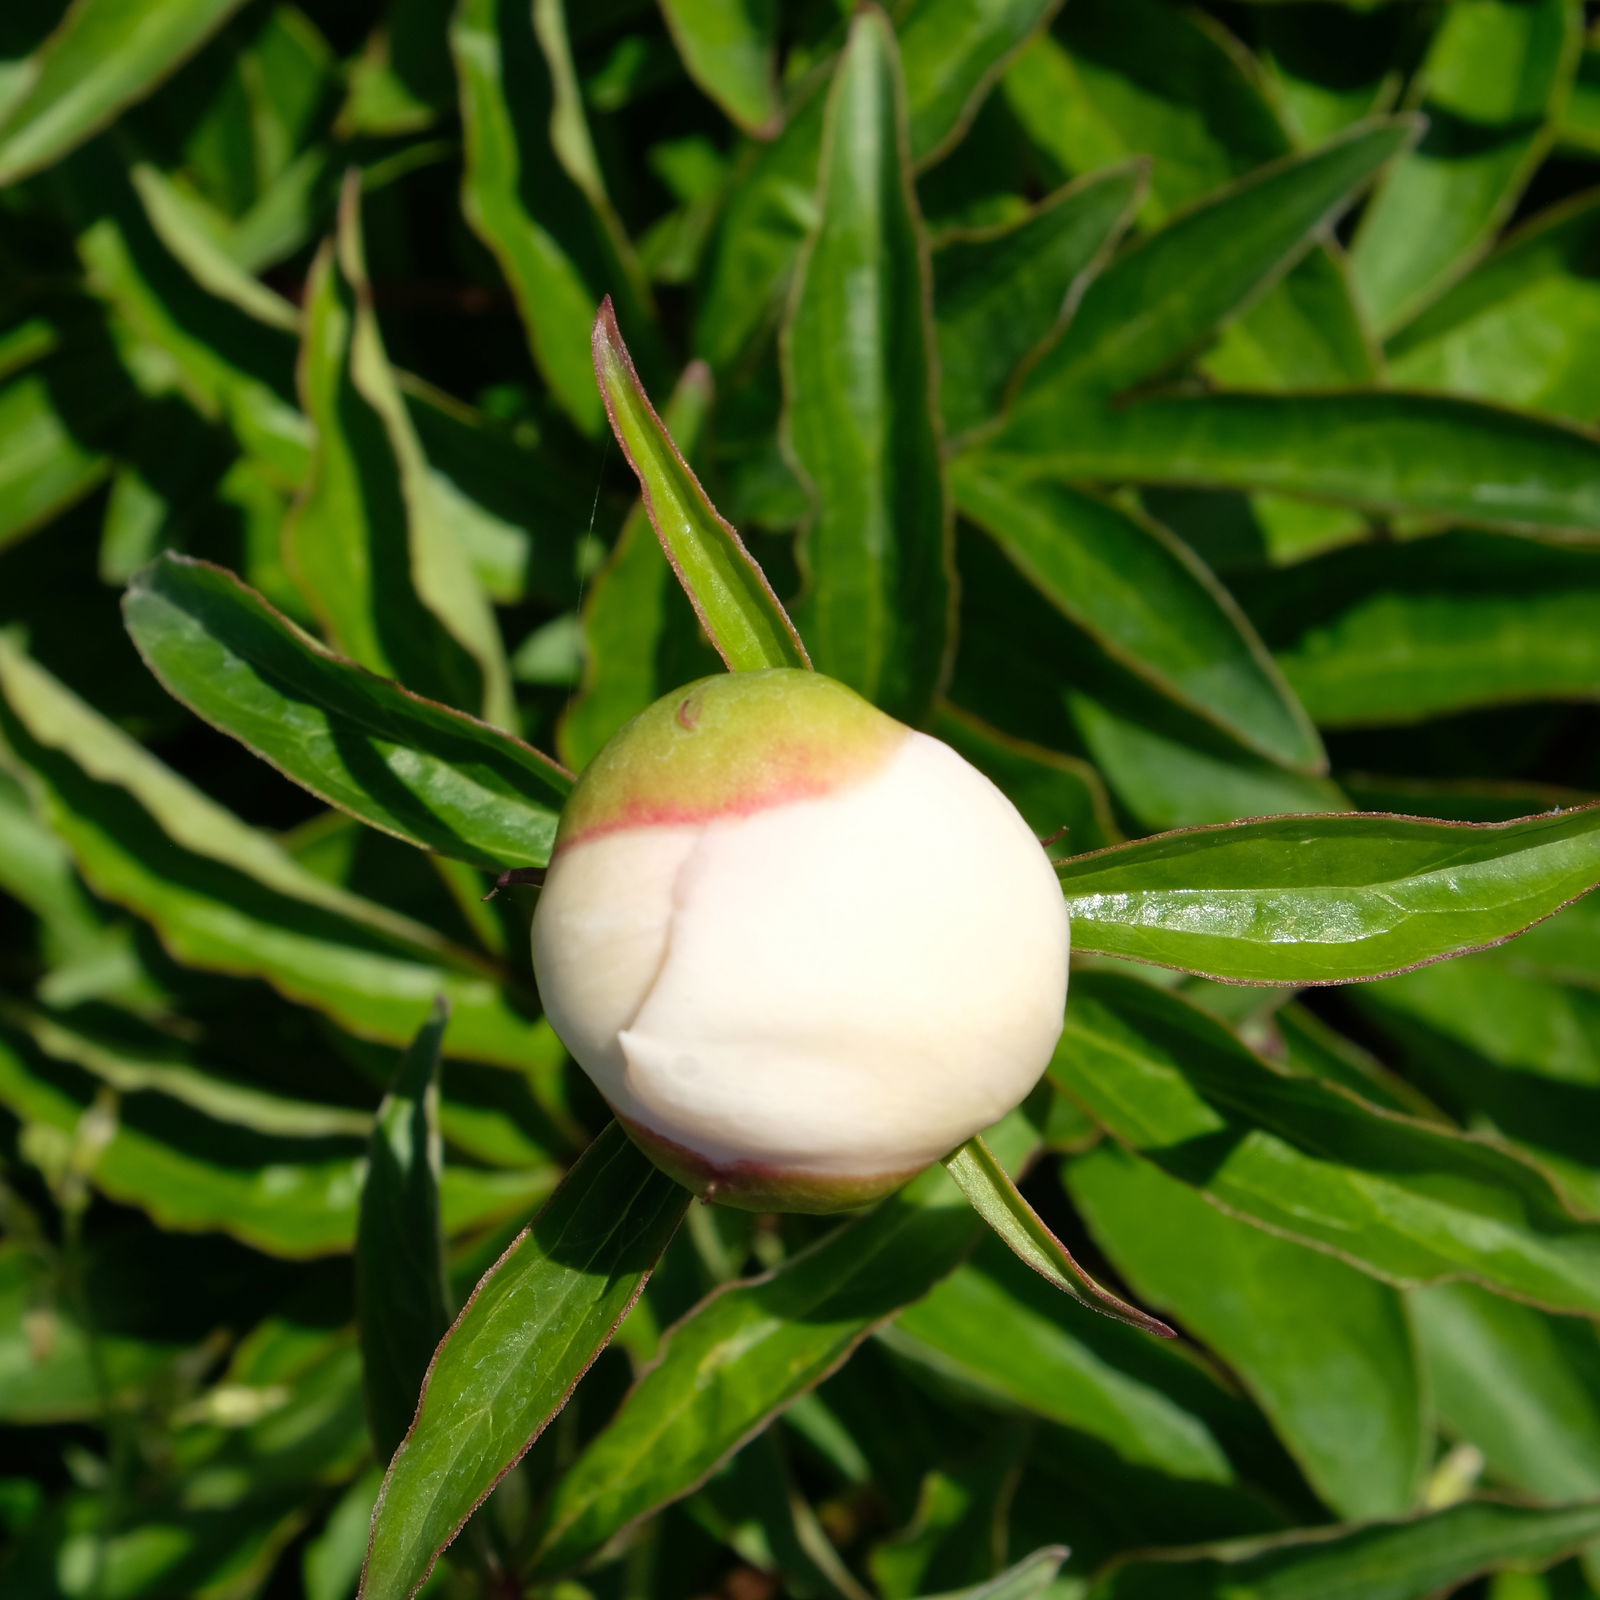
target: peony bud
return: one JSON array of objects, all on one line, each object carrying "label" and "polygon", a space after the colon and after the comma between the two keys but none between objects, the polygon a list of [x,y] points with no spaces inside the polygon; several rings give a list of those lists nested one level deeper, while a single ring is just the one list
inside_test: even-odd
[{"label": "peony bud", "polygon": [[550,1021],[634,1138],[660,1167],[699,1193],[743,1208],[827,1211],[859,1205],[890,1191],[1016,1106],[1041,1076],[1062,1027],[1070,940],[1063,896],[1041,846],[1002,792],[943,743],[894,721],[841,684],[815,673],[784,669],[708,677],[658,701],[617,734],[583,773],[565,808],[533,924],[533,958]]}]

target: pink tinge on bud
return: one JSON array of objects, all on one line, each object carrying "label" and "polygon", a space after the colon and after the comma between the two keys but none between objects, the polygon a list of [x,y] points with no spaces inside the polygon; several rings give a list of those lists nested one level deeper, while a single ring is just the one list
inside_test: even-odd
[{"label": "pink tinge on bud", "polygon": [[[669,1172],[725,1203],[817,1210],[856,1204],[891,1189],[1009,1111],[1038,1081],[1061,1029],[1070,941],[1064,901],[1044,853],[1005,795],[946,746],[884,717],[841,686],[807,673],[772,673],[708,680],[693,688],[702,716],[692,729],[678,716],[686,692],[659,703],[604,751],[579,785],[602,783],[563,832],[534,921],[534,958],[549,1016],[563,1040],[640,1142]],[[801,680],[789,705],[784,684],[740,688],[747,678]],[[708,732],[716,747],[685,748]]]}]

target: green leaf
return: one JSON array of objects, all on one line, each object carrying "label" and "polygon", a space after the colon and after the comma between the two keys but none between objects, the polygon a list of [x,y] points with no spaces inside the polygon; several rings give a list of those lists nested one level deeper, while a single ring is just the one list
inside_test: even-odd
[{"label": "green leaf", "polygon": [[1259,43],[1256,58],[1286,124],[1301,145],[1317,145],[1350,124],[1389,109],[1399,89],[1402,75],[1396,57],[1402,29],[1401,16],[1389,7],[1366,12],[1331,6],[1311,10],[1301,7],[1275,7],[1261,11],[1254,30]]},{"label": "green leaf", "polygon": [[1484,1501],[1467,1502],[1409,1521],[1311,1533],[1299,1539],[1185,1554],[1175,1559],[1133,1559],[1101,1576],[1090,1590],[1088,1600],[1225,1600],[1247,1594],[1260,1600],[1288,1600],[1314,1596],[1319,1600],[1420,1600],[1452,1590],[1482,1572],[1504,1566],[1545,1565],[1583,1546],[1600,1532],[1600,1503],[1541,1508]]},{"label": "green leaf", "polygon": [[1397,165],[1375,192],[1355,238],[1351,258],[1357,285],[1376,326],[1384,333],[1403,323],[1443,288],[1492,237],[1546,149],[1582,44],[1582,8],[1563,0],[1480,0],[1445,12],[1419,73],[1429,131],[1416,150]]},{"label": "green leaf", "polygon": [[1063,1546],[1049,1546],[1035,1551],[989,1581],[960,1591],[950,1591],[941,1596],[927,1596],[924,1600],[1034,1600],[1049,1588],[1067,1554]]},{"label": "green leaf", "polygon": [[[1051,33],[1027,52],[1008,79],[1011,102],[1037,144],[1066,172],[1090,172],[1110,162],[1140,155],[1153,161],[1143,221],[1154,224],[1292,151],[1291,140],[1240,45],[1205,14],[1144,0],[1075,0]],[[1374,362],[1341,263],[1325,245],[1318,244],[1232,322],[1205,366],[1224,381],[1266,388],[1343,386],[1372,379]],[[1163,41],[1160,51],[1148,48],[1155,35]]]},{"label": "green leaf", "polygon": [[[622,725],[673,688],[718,670],[690,613],[682,606],[672,568],[641,501],[629,512],[607,564],[594,579],[583,611],[584,669],[582,686],[562,717],[558,738],[562,756],[580,771]],[[687,461],[696,451],[712,402],[712,379],[706,364],[694,361],[686,368],[665,407],[661,430]]]},{"label": "green leaf", "polygon": [[1059,435],[1063,410],[1074,400],[1104,400],[1167,370],[1195,349],[1303,255],[1323,229],[1352,202],[1358,192],[1414,135],[1413,125],[1403,119],[1363,124],[1311,153],[1277,160],[1183,211],[1133,247],[1091,284],[1069,328],[1029,375],[1018,394],[1012,417],[998,437],[997,449],[1025,451]]},{"label": "green leaf", "polygon": [[123,599],[127,626],[148,666],[174,696],[318,797],[413,845],[490,869],[545,866],[568,780],[562,769],[514,737],[415,695],[344,660],[305,635],[231,574],[207,564],[167,555],[136,576]]},{"label": "green leaf", "polygon": [[317,432],[306,487],[283,531],[286,563],[334,643],[357,662],[418,691],[507,727],[514,719],[509,676],[492,610],[472,574],[436,490],[383,348],[367,278],[360,230],[358,181],[346,181],[340,206],[337,237],[320,252],[308,288],[301,370],[306,410]]},{"label": "green leaf", "polygon": [[1379,815],[1278,817],[1171,833],[1073,858],[1059,867],[1079,949],[1145,960],[1235,982],[1306,984],[1348,982],[1377,977],[1510,938],[1600,883],[1600,805],[1500,824],[1449,823]]},{"label": "green leaf", "polygon": [[975,1210],[1002,1241],[1026,1265],[1086,1307],[1160,1337],[1175,1337],[1174,1331],[1158,1319],[1123,1301],[1089,1276],[1027,1202],[982,1139],[977,1134],[944,1160],[944,1166]]},{"label": "green leaf", "polygon": [[1440,1420],[1452,1436],[1478,1446],[1494,1479],[1544,1500],[1555,1501],[1600,1495],[1600,1349],[1590,1325],[1513,1303],[1463,1283],[1414,1290],[1409,1299]]},{"label": "green leaf", "polygon": [[1106,1145],[1066,1165],[1067,1186],[1096,1240],[1125,1280],[1171,1313],[1221,1358],[1257,1400],[1327,1506],[1350,1520],[1402,1514],[1413,1508],[1433,1448],[1423,1415],[1423,1380],[1404,1306],[1398,1292],[1326,1254],[1304,1248],[1227,1216],[1193,1190],[1112,1146]]},{"label": "green leaf", "polygon": [[819,221],[798,280],[783,338],[786,439],[813,498],[814,514],[799,551],[808,584],[802,613],[818,665],[901,719],[916,724],[927,714],[947,666],[953,605],[951,532],[934,407],[929,274],[907,162],[904,98],[892,31],[880,12],[863,10],[855,20],[829,96],[818,202]]},{"label": "green leaf", "polygon": [[1199,558],[1160,524],[1063,485],[1009,480],[987,470],[980,456],[957,463],[951,478],[959,510],[993,537],[1007,556],[1052,605],[1124,666],[1202,718],[1212,721],[1255,753],[1301,772],[1325,771],[1326,759],[1312,724],[1278,674],[1244,614]]},{"label": "green leaf", "polygon": [[896,15],[895,24],[904,76],[909,144],[912,160],[918,168],[934,164],[964,135],[983,97],[1032,35],[1048,23],[1060,0],[916,0]]},{"label": "green leaf", "polygon": [[776,77],[777,18],[775,0],[664,0],[662,11],[689,76],[741,129],[758,137],[771,137],[782,124],[782,112]]},{"label": "green leaf", "polygon": [[1600,244],[1600,198],[1590,192],[1551,207],[1512,233],[1505,242],[1441,295],[1389,342],[1388,368],[1396,384],[1420,390],[1446,391],[1555,414],[1583,424],[1600,415],[1600,378],[1585,354],[1600,335],[1600,290],[1588,269]]},{"label": "green leaf", "polygon": [[240,0],[166,0],[155,10],[123,0],[78,0],[24,69],[23,87],[10,102],[0,123],[0,185],[9,185],[59,159],[105,125],[124,108],[148,94],[237,9]]},{"label": "green leaf", "polygon": [[496,971],[419,924],[323,881],[151,756],[16,650],[0,640],[0,731],[12,765],[41,815],[66,843],[85,878],[98,893],[152,923],[175,959],[200,968],[262,978],[293,1000],[323,1010],[356,1036],[401,1045],[415,1035],[440,991],[451,1000],[455,1020],[452,1044],[462,1056],[523,1071],[545,1051],[549,1032],[501,990]]},{"label": "green leaf", "polygon": [[1447,534],[1381,550],[1358,547],[1302,566],[1262,589],[1262,602],[1251,609],[1275,644],[1278,662],[1313,718],[1323,727],[1402,724],[1485,705],[1560,699],[1590,700],[1600,694],[1600,550],[1552,547],[1489,535]]},{"label": "green leaf", "polygon": [[[560,1571],[586,1558],[627,1526],[689,1492],[774,1416],[838,1368],[872,1328],[915,1300],[956,1266],[978,1235],[979,1223],[943,1170],[934,1167],[862,1218],[844,1224],[767,1275],[719,1289],[669,1331],[656,1364],[642,1375],[616,1415],[563,1475],[538,1519],[535,1564],[542,1571]],[[1007,1155],[1019,1157],[1032,1137],[1016,1120],[1001,1132]]]},{"label": "green leaf", "polygon": [[1122,697],[1096,684],[1097,693],[1074,688],[1062,696],[1088,754],[1120,802],[1146,828],[1154,830],[1190,827],[1282,813],[1308,814],[1349,810],[1349,802],[1332,781],[1292,772],[1241,751],[1235,742],[1195,725],[1192,718],[1176,718],[1153,698]]},{"label": "green leaf", "polygon": [[89,441],[114,426],[136,398],[111,362],[99,353],[60,356],[9,379],[0,388],[0,429],[8,442],[0,468],[0,548],[48,522],[85,497],[106,478],[110,465],[102,449]]},{"label": "green leaf", "polygon": [[378,1112],[368,1147],[356,1238],[356,1302],[362,1349],[363,1384],[374,1445],[380,1460],[389,1460],[410,1425],[428,1366],[450,1320],[446,1308],[439,1193],[442,1159],[439,1136],[437,1074],[441,1042],[450,1015],[442,999],[402,1059]]},{"label": "green leaf", "polygon": [[[548,20],[548,6],[517,5],[511,0],[469,0],[457,10],[451,29],[451,44],[460,77],[466,163],[461,203],[468,221],[496,258],[518,305],[534,361],[556,399],[583,432],[593,435],[604,425],[584,337],[605,287],[619,278],[615,244],[557,150],[556,118],[564,110],[582,116],[558,81],[538,27]],[[567,142],[568,158],[588,145],[586,130]]]},{"label": "green leaf", "polygon": [[519,1460],[562,1406],[631,1307],[685,1211],[689,1194],[656,1169],[613,1122],[580,1159],[547,1205],[480,1283],[433,1358],[412,1427],[394,1455],[379,1496],[361,1591],[364,1600],[407,1600],[421,1588],[438,1556],[500,1479]]},{"label": "green leaf", "polygon": [[1179,999],[1119,974],[1076,973],[1063,1042],[1050,1066],[1051,1079],[1085,1105],[1120,1142],[1232,1215],[1340,1257],[1364,1271],[1401,1286],[1462,1278],[1553,1309],[1592,1314],[1600,1301],[1600,1226],[1575,1219],[1539,1168],[1490,1142],[1376,1107],[1330,1084],[1280,1075],[1248,1051],[1226,1027]]},{"label": "green leaf", "polygon": [[709,637],[730,670],[811,666],[805,648],[765,576],[731,525],[719,516],[647,397],[622,337],[608,297],[595,323],[592,342],[595,374],[618,442],[639,480],[643,503],[665,552]]},{"label": "green leaf", "polygon": [[994,228],[947,235],[933,254],[935,312],[943,425],[952,437],[987,423],[1002,410],[1029,357],[1062,326],[1124,230],[1143,187],[1146,168],[1131,164],[1090,176],[1055,192],[1018,220]]},{"label": "green leaf", "polygon": [[1593,542],[1600,531],[1600,446],[1592,435],[1547,419],[1449,397],[1391,392],[1340,394],[1162,396],[1119,407],[1017,407],[1013,423],[987,445],[1012,471],[1052,477],[1266,490],[1385,512],[1441,517],[1508,531]]},{"label": "green leaf", "polygon": [[[1173,1354],[1170,1361],[1142,1365],[1150,1342],[1142,1339],[1138,1357],[1087,1336],[1100,1328],[1092,1319],[1062,1317],[1058,1304],[1031,1293],[1034,1281],[986,1243],[972,1263],[964,1264],[878,1336],[899,1356],[1007,1413],[1024,1412],[1104,1442],[1121,1461],[1174,1479],[1215,1484],[1235,1483],[1239,1474],[1207,1417],[1193,1408],[1185,1389],[1207,1384],[1190,1351]],[[1216,1384],[1211,1398],[1220,1408],[1224,1391]],[[1005,1328],[1004,1340],[995,1339],[996,1328]]]}]

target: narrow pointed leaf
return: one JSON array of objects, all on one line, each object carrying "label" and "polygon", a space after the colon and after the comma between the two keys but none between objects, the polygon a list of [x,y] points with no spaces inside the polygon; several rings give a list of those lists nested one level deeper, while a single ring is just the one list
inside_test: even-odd
[{"label": "narrow pointed leaf", "polygon": [[1332,1084],[1281,1075],[1247,1050],[1227,1027],[1179,998],[1118,974],[1075,974],[1064,1039],[1049,1068],[1052,1078],[1128,1148],[1237,1218],[1323,1250],[1397,1286],[1464,1279],[1547,1308],[1594,1316],[1600,1306],[1600,1225],[1574,1217],[1540,1168],[1489,1140],[1381,1109]]},{"label": "narrow pointed leaf", "polygon": [[1419,72],[1429,133],[1393,170],[1375,192],[1353,244],[1351,259],[1358,287],[1379,331],[1389,332],[1426,304],[1482,248],[1511,209],[1554,133],[1554,123],[1576,66],[1582,39],[1582,8],[1565,0],[1481,0],[1445,12]]},{"label": "narrow pointed leaf", "polygon": [[772,0],[664,0],[662,10],[689,75],[742,129],[759,137],[770,137],[783,117],[776,76],[777,8]]},{"label": "narrow pointed leaf", "polygon": [[949,1591],[941,1596],[926,1596],[923,1600],[1034,1600],[1048,1589],[1069,1552],[1063,1546],[1047,1546],[1035,1551],[989,1581],[960,1591]]},{"label": "narrow pointed leaf", "polygon": [[439,1193],[442,1159],[438,1122],[438,1068],[441,1042],[450,1014],[443,998],[398,1064],[392,1084],[378,1109],[367,1152],[367,1169],[362,1185],[356,1241],[356,1303],[362,1351],[363,1385],[375,1450],[380,1461],[389,1459],[410,1425],[432,1353],[448,1327]]},{"label": "narrow pointed leaf", "polygon": [[1058,867],[1073,920],[1075,947],[1177,967],[1230,981],[1308,985],[1374,978],[1510,938],[1600,885],[1600,805],[1497,824],[1448,823],[1378,814],[1267,818],[1162,835],[1071,859]]},{"label": "narrow pointed leaf", "polygon": [[1019,222],[943,240],[933,256],[935,311],[943,423],[952,437],[989,421],[1000,412],[1028,360],[1070,316],[1087,285],[1117,243],[1143,188],[1144,168],[1128,165],[1090,176],[1051,195]]},{"label": "narrow pointed leaf", "polygon": [[1014,422],[988,445],[1015,471],[1066,478],[1272,491],[1377,511],[1440,517],[1507,531],[1592,542],[1600,535],[1600,441],[1591,433],[1547,418],[1446,396],[1371,391],[1366,393],[1271,395],[1240,393],[1160,396],[1121,407],[1018,408]]},{"label": "narrow pointed leaf", "polygon": [[1412,123],[1397,119],[1358,126],[1315,152],[1274,162],[1177,215],[1127,253],[1090,286],[1070,327],[1034,370],[1018,395],[1013,421],[1000,437],[1010,449],[1012,434],[1028,438],[1053,427],[1064,403],[1081,396],[1110,397],[1170,369],[1300,258],[1325,228],[1415,133]]},{"label": "narrow pointed leaf", "polygon": [[272,609],[263,598],[224,570],[183,557],[165,556],[136,576],[124,598],[128,629],[147,664],[170,693],[321,799],[411,844],[488,869],[545,866],[569,780],[561,768],[513,736],[413,694],[330,652]]},{"label": "narrow pointed leaf", "polygon": [[204,969],[261,978],[289,998],[325,1012],[356,1036],[403,1046],[414,1036],[441,991],[454,1005],[453,1047],[466,1057],[523,1071],[548,1051],[548,1026],[534,1020],[528,1000],[503,993],[499,974],[423,925],[324,881],[146,752],[13,647],[0,642],[0,742],[36,809],[68,846],[81,873],[96,892],[150,922],[175,960]]},{"label": "narrow pointed leaf", "polygon": [[451,44],[459,76],[466,160],[462,197],[466,219],[495,256],[516,301],[534,361],[558,402],[581,430],[593,436],[603,427],[604,413],[594,390],[585,334],[606,287],[618,281],[614,243],[552,146],[558,91],[548,56],[536,32],[533,6],[509,0],[469,0],[456,11],[451,27]]},{"label": "narrow pointed leaf", "polygon": [[1293,1540],[1272,1540],[1258,1546],[1133,1559],[1096,1580],[1087,1600],[1225,1600],[1246,1594],[1265,1600],[1290,1600],[1314,1596],[1319,1600],[1424,1600],[1451,1591],[1480,1573],[1502,1567],[1542,1567],[1578,1549],[1600,1534],[1600,1502],[1543,1508],[1484,1501],[1466,1502],[1410,1521],[1322,1531]]},{"label": "narrow pointed leaf", "polygon": [[945,1160],[944,1166],[977,1212],[1011,1250],[1033,1270],[1089,1308],[1161,1337],[1175,1337],[1174,1331],[1163,1322],[1118,1298],[1087,1274],[1026,1201],[980,1137],[976,1135]]},{"label": "narrow pointed leaf", "polygon": [[345,182],[336,237],[319,255],[309,288],[301,371],[306,410],[318,432],[306,487],[283,533],[287,564],[336,646],[356,661],[417,691],[506,726],[513,718],[509,676],[494,617],[446,514],[384,351],[366,273],[359,217],[360,183]]},{"label": "narrow pointed leaf", "polygon": [[592,334],[594,368],[616,438],[639,481],[643,503],[664,549],[706,632],[730,670],[810,666],[804,646],[762,572],[730,524],[720,517],[649,401],[622,338],[609,298],[602,306]]},{"label": "narrow pointed leaf", "polygon": [[[563,1475],[539,1519],[535,1568],[556,1572],[577,1564],[635,1521],[688,1493],[780,1411],[832,1373],[875,1326],[918,1298],[955,1267],[978,1237],[980,1224],[943,1171],[934,1167],[869,1214],[839,1227],[768,1274],[726,1286],[712,1294],[671,1329],[656,1363],[640,1378],[617,1414]],[[1032,1141],[1025,1125],[1014,1119],[994,1134],[1008,1157],[1020,1160]]]},{"label": "narrow pointed leaf", "polygon": [[[717,670],[716,658],[707,651],[694,617],[683,607],[670,564],[641,501],[629,512],[607,565],[594,577],[583,611],[584,673],[581,688],[561,720],[558,748],[575,769],[580,771],[622,725],[673,688]],[[664,409],[663,430],[687,459],[694,456],[712,401],[712,379],[704,363],[688,366]]]},{"label": "narrow pointed leaf", "polygon": [[407,1600],[421,1588],[437,1558],[498,1481],[521,1458],[560,1409],[637,1298],[688,1205],[689,1194],[656,1169],[613,1122],[580,1159],[547,1205],[482,1280],[432,1359],[412,1427],[393,1457],[378,1500],[361,1588],[362,1600]]},{"label": "narrow pointed leaf", "polygon": [[1060,0],[916,0],[895,17],[906,88],[908,136],[912,159],[919,168],[936,162],[962,136],[984,95],[1015,56],[1059,8]]},{"label": "narrow pointed leaf", "polygon": [[981,456],[958,463],[951,477],[959,510],[990,534],[1026,578],[1061,612],[1131,670],[1202,717],[1215,722],[1255,753],[1300,771],[1316,772],[1326,766],[1319,738],[1238,605],[1189,548],[1158,524],[1066,486],[1012,481],[984,469]]},{"label": "narrow pointed leaf", "polygon": [[801,613],[818,666],[905,721],[922,721],[942,681],[950,645],[953,576],[950,526],[933,395],[934,358],[928,265],[907,164],[904,97],[892,32],[881,12],[859,13],[829,96],[816,229],[802,269],[783,336],[785,423],[790,452],[813,496],[814,514],[799,552],[808,583]]},{"label": "narrow pointed leaf", "polygon": [[27,86],[9,106],[0,127],[0,185],[9,185],[60,158],[110,121],[121,109],[148,94],[236,10],[241,0],[167,0],[153,8],[110,0],[76,0],[29,64]]}]

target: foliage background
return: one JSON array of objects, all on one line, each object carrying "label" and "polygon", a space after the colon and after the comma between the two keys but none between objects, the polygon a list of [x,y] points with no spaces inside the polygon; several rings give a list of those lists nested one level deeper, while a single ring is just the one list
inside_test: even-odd
[{"label": "foliage background", "polygon": [[[628,714],[716,662],[670,578],[605,425],[588,340],[604,293],[678,439],[795,614],[819,664],[957,743],[1072,853],[1174,827],[1354,807],[1483,822],[1570,808],[1600,791],[1600,284],[1600,49],[1566,0],[1175,6],[1160,0],[906,0],[839,71],[845,7],[677,0],[396,0],[389,6],[26,0],[0,17],[0,615],[12,628],[0,659],[0,1201],[0,1586],[22,1597],[352,1594],[378,1476],[422,1348],[606,1118],[539,1018],[525,959],[526,893],[479,904],[488,869],[542,861],[559,786],[530,758],[510,776],[462,745],[478,798],[462,801],[333,742],[369,828],[319,804],[164,694],[123,630],[121,591],[162,550],[217,561],[342,654],[580,764]],[[1600,938],[1591,900],[1508,946],[1366,985],[1254,988],[1087,960],[1036,1124],[1030,1197],[1087,1261],[1180,1327],[1177,1347],[1088,1316],[967,1227],[889,1235],[894,1269],[862,1288],[858,1235],[734,1303],[781,1325],[791,1344],[729,1356],[696,1306],[713,1286],[792,1262],[823,1226],[694,1209],[615,1344],[439,1570],[440,1591],[540,1593],[915,1596],[980,1584],[1040,1547],[1072,1546],[1052,1594],[1557,1598],[1593,1592],[1600,1489]],[[446,1277],[379,1232],[430,1136],[441,1140]],[[680,1385],[625,1474],[604,1476],[620,1396],[685,1315],[657,1382]],[[255,743],[282,765],[327,756],[309,711],[338,689],[261,704]],[[437,991],[452,1001],[433,1123],[426,1031],[368,1161],[373,1112]],[[1031,1595],[1053,1579],[1047,1556],[991,1592]],[[1242,1552],[1135,1556],[1262,1535]],[[529,800],[496,832],[496,783]],[[388,1401],[375,1352],[394,1334]]]}]

